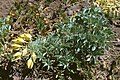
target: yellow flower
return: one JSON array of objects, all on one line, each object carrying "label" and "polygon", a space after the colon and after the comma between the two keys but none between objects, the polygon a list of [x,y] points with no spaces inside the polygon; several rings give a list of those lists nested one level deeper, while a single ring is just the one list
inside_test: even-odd
[{"label": "yellow flower", "polygon": [[15,57],[15,61],[18,61],[16,60],[21,59],[21,54],[23,53],[19,52],[17,52],[12,56]]},{"label": "yellow flower", "polygon": [[15,60],[12,61],[16,61],[22,58],[20,57],[16,57]]},{"label": "yellow flower", "polygon": [[33,52],[31,56],[31,57],[33,61],[34,63],[36,59],[37,58],[35,53]]},{"label": "yellow flower", "polygon": [[32,38],[31,34],[23,33],[25,34],[21,34],[20,37],[25,39],[26,40],[30,41]]},{"label": "yellow flower", "polygon": [[31,58],[27,61],[27,65],[29,69],[32,69],[33,65],[33,62]]},{"label": "yellow flower", "polygon": [[32,38],[33,37],[29,34],[25,34],[25,39],[30,41]]},{"label": "yellow flower", "polygon": [[22,55],[23,56],[25,56],[27,53],[27,48],[25,48],[24,50],[23,48]]},{"label": "yellow flower", "polygon": [[25,37],[25,34],[21,34],[20,37],[23,38]]},{"label": "yellow flower", "polygon": [[18,44],[13,44],[11,46],[15,49],[17,49],[23,46],[20,45]]},{"label": "yellow flower", "polygon": [[18,37],[17,39],[11,40],[15,43],[22,44],[22,43],[26,43],[27,42],[23,40],[25,39]]},{"label": "yellow flower", "polygon": [[21,52],[17,52],[12,56],[17,57],[21,57],[22,52],[21,54]]}]

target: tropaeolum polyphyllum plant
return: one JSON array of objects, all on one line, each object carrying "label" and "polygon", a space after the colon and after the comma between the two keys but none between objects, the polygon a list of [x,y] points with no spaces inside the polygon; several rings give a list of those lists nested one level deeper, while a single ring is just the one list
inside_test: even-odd
[{"label": "tropaeolum polyphyllum plant", "polygon": [[[64,79],[68,79],[70,77],[73,79],[77,80],[77,79],[81,80],[86,79],[86,80],[90,78],[92,74],[91,75],[92,72],[90,70],[92,66],[96,64],[97,55],[98,56],[104,54],[105,49],[109,48],[108,47],[108,43],[112,35],[112,32],[109,26],[109,23],[107,19],[104,15],[104,14],[100,8],[92,6],[93,7],[85,8],[84,7],[83,11],[69,18],[63,22],[60,21],[60,22],[55,25],[56,30],[51,32],[46,36],[40,36],[35,40],[29,43],[28,46],[29,48],[37,54],[38,58],[38,65],[39,65],[43,64],[42,68],[46,68],[47,70],[52,72],[53,70],[53,73],[56,79],[60,79],[62,80],[64,76]],[[77,73],[80,69],[81,70],[80,74],[78,78],[73,77],[73,75]],[[62,77],[62,78],[59,77],[63,76]],[[55,75],[54,73],[55,71]]]}]

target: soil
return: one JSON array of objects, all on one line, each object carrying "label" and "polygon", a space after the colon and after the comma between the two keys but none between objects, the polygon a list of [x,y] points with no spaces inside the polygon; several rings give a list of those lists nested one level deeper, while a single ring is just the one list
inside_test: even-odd
[{"label": "soil", "polygon": [[5,17],[8,13],[9,9],[14,5],[12,5],[14,2],[14,0],[0,0],[0,17]]},{"label": "soil", "polygon": [[[96,71],[94,72],[95,74],[95,78],[98,80],[109,80],[110,76],[110,75],[114,76],[113,80],[120,80],[120,75],[119,77],[120,73],[120,65],[116,65],[117,66],[113,67],[116,60],[118,57],[119,55],[120,57],[120,20],[113,20],[111,25],[112,25],[113,32],[115,33],[114,39],[110,42],[112,42],[112,44],[111,48],[107,51],[106,50],[105,55],[101,56],[98,58],[100,62],[100,64],[95,67],[97,68],[93,71]],[[8,13],[11,7],[13,6],[14,0],[0,0],[0,17],[4,17],[7,16]],[[80,8],[78,4],[77,6],[70,7],[66,10],[68,10],[68,13],[67,11],[65,12],[69,14],[67,15],[71,15],[76,9],[76,11]],[[50,18],[49,17],[51,18],[52,14],[50,10],[47,11],[46,9],[46,16],[49,12],[50,14],[46,17]],[[54,7],[51,5],[54,9],[55,8],[58,6]],[[56,4],[58,3],[54,3],[52,4]],[[17,78],[14,79],[17,80]],[[48,7],[47,9],[49,9]],[[53,8],[52,10],[54,10]]]}]

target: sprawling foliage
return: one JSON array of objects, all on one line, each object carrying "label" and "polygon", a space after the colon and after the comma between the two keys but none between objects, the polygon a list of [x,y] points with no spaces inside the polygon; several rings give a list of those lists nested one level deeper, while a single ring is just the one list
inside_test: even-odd
[{"label": "sprawling foliage", "polygon": [[[73,78],[72,74],[76,74],[79,69],[83,71],[83,73],[81,72],[79,73],[84,74],[85,70],[83,69],[87,69],[89,73],[89,71],[93,64],[95,64],[97,56],[103,54],[105,49],[107,49],[107,45],[111,35],[112,35],[108,21],[104,16],[100,8],[94,7],[89,7],[91,8],[87,8],[83,9],[83,11],[68,19],[64,22],[61,22],[61,21],[55,25],[56,30],[49,33],[49,35],[45,37],[41,36],[39,36],[36,40],[31,42],[29,45],[29,49],[33,51],[37,54],[38,62],[44,65],[41,67],[46,67],[47,69],[47,71],[53,71],[57,69],[57,70],[61,69],[56,74],[57,77],[55,78],[59,78],[64,75],[65,79],[69,78]],[[84,79],[86,78],[91,76],[89,75],[88,77],[88,72],[87,74],[85,73],[86,74],[79,77],[80,79]],[[67,73],[67,77],[66,75]],[[77,76],[76,78],[78,78]]]}]

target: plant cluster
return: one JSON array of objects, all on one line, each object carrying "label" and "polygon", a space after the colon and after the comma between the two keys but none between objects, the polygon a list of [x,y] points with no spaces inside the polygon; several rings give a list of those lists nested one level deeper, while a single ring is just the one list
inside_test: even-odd
[{"label": "plant cluster", "polygon": [[10,65],[11,65],[9,61],[8,60],[8,52],[7,54],[8,50],[8,47],[6,47],[10,44],[8,43],[10,38],[9,39],[10,33],[9,34],[11,27],[10,23],[9,25],[9,21],[10,17],[8,15],[7,17],[3,19],[4,18],[0,18],[0,79],[6,80],[6,78],[7,80],[9,76],[7,76],[12,74],[12,73]]},{"label": "plant cluster", "polygon": [[115,18],[120,18],[119,15],[120,17],[120,1],[118,0],[97,0],[93,3],[99,7],[101,7],[105,14],[106,14],[110,17]]},{"label": "plant cluster", "polygon": [[6,44],[9,33],[10,29],[11,29],[11,25],[8,24],[9,18],[9,16],[8,16],[4,19],[0,18],[0,55],[2,51],[3,50],[5,49],[2,49],[5,45]]},{"label": "plant cluster", "polygon": [[[65,79],[65,80],[69,78],[76,79],[84,79],[91,78],[91,74],[89,72],[93,64],[94,65],[96,62],[96,58],[99,54],[100,55],[104,54],[105,48],[106,50],[108,46],[107,45],[110,38],[112,34],[111,30],[108,24],[109,24],[108,20],[105,17],[100,8],[94,7],[91,7],[83,9],[83,11],[68,19],[64,22],[60,22],[55,25],[56,30],[49,33],[49,35],[45,37],[41,36],[39,36],[36,40],[31,42],[29,45],[30,50],[34,51],[37,55],[38,59],[37,58],[38,64],[43,64],[42,68],[43,67],[45,67],[47,71],[55,71],[55,75],[54,75],[56,79]],[[77,78],[73,77],[73,75],[78,74],[80,73],[81,75],[77,75]]]}]

